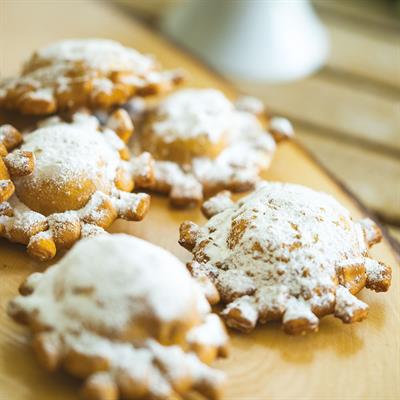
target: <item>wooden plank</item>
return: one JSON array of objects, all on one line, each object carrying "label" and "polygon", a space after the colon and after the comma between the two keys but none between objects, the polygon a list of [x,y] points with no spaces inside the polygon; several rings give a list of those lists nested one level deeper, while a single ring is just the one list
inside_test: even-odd
[{"label": "wooden plank", "polygon": [[[375,82],[391,86],[400,90],[400,36],[396,35],[397,41],[388,40],[388,35],[381,37],[377,36],[365,35],[365,30],[355,29],[354,26],[349,27],[340,22],[330,20],[326,16],[323,20],[330,36],[331,44],[331,50],[327,65],[332,69],[336,69],[354,75],[358,78],[362,78],[371,80]],[[400,98],[400,92],[398,94]]]},{"label": "wooden plank", "polygon": [[337,132],[341,135],[358,140],[368,142],[375,146],[381,146],[384,151],[395,151],[400,155],[400,97],[379,97],[351,83],[322,72],[316,75],[303,80],[281,85],[275,85],[259,83],[235,82],[243,92],[250,93],[262,99],[274,112],[283,114],[298,120],[307,122],[330,132]]},{"label": "wooden plank", "polygon": [[182,5],[184,2],[184,0],[145,0],[147,1],[139,0],[110,0],[125,8],[123,9],[130,10],[134,13],[134,15],[144,19],[147,21],[155,22],[162,16],[169,11],[174,7]]},{"label": "wooden plank", "polygon": [[388,157],[382,154],[344,142],[338,141],[334,139],[303,128],[297,126],[296,130],[299,139],[314,155],[321,163],[350,188],[369,207],[379,214],[384,220],[396,223],[400,223],[400,158]]},{"label": "wooden plank", "polygon": [[[354,24],[350,24],[335,16],[335,11],[328,8],[322,14],[321,18],[330,36],[331,49],[327,64],[328,68],[355,75],[358,79],[362,78],[400,89],[400,36],[394,33],[388,32],[375,35],[367,35],[369,24],[359,26]],[[166,13],[174,8],[183,4],[183,0],[153,0],[145,2],[138,0],[127,2],[123,0],[112,0],[126,9],[152,23],[163,17]],[[325,10],[325,6],[321,4],[321,9]],[[380,14],[385,15],[381,9]]]},{"label": "wooden plank", "polygon": [[389,31],[394,34],[400,32],[400,22],[397,14],[399,9],[395,1],[365,0],[313,0],[313,3],[319,13],[324,13],[321,15],[336,15],[336,18],[347,21],[353,25],[357,24],[360,26],[368,27],[371,33],[375,34],[377,31],[381,33]]},{"label": "wooden plank", "polygon": [[[283,334],[278,324],[272,324],[247,335],[232,333],[232,350],[229,359],[218,361],[217,366],[227,372],[229,380],[224,398],[231,400],[248,399],[296,399],[300,397],[310,399],[391,399],[400,396],[399,376],[400,338],[396,334],[400,320],[398,306],[400,299],[399,287],[400,278],[399,267],[389,243],[385,240],[372,251],[374,257],[393,266],[393,289],[386,294],[378,295],[365,291],[359,296],[371,305],[369,318],[361,324],[347,326],[330,317],[324,319],[318,334],[301,337],[290,337]],[[191,82],[200,86],[217,87],[232,95],[232,88],[192,59],[119,12],[100,2],[46,2],[20,1],[3,3],[2,10],[4,20],[0,25],[0,37],[6,34],[16,39],[12,46],[6,43],[0,54],[6,54],[11,64],[8,71],[13,73],[19,61],[35,47],[64,36],[72,37],[107,36],[156,54],[167,65],[179,65],[191,72]],[[5,314],[5,308],[9,299],[16,294],[18,285],[26,275],[45,267],[29,259],[21,247],[0,240],[0,350],[0,399],[23,400],[67,400],[76,398],[78,382],[62,373],[51,375],[39,368],[28,346],[29,339],[26,330],[13,323]],[[329,192],[350,209],[357,219],[365,214],[359,203],[336,183],[295,143],[285,143],[281,147],[265,178],[300,183]],[[170,211],[165,199],[154,196],[149,216],[142,223],[117,222],[111,231],[131,233],[165,247],[185,261],[189,254],[179,247],[177,241],[179,221],[190,219],[200,223],[204,221],[198,210]],[[19,35],[22,27],[30,34]]]},{"label": "wooden plank", "polygon": [[396,239],[400,246],[400,226],[395,226],[389,225],[388,228],[389,233]]}]

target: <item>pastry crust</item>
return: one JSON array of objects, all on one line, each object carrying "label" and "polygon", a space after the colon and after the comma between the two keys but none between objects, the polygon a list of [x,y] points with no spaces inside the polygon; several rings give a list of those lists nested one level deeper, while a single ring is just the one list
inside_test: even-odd
[{"label": "pastry crust", "polygon": [[[100,233],[117,218],[137,221],[143,218],[149,207],[149,195],[142,193],[130,193],[138,181],[142,187],[154,180],[151,156],[145,153],[131,158],[123,141],[109,128],[101,128],[96,118],[86,114],[78,113],[73,115],[72,122],[68,123],[55,117],[42,121],[39,128],[25,135],[19,148],[7,155],[6,160],[14,175],[15,195],[10,198],[7,204],[7,215],[0,214],[1,235],[9,240],[27,245],[29,254],[40,260],[47,260],[55,256],[57,249],[68,248],[82,236]],[[29,154],[35,161],[35,166],[29,164]]]},{"label": "pastry crust", "polygon": [[14,192],[15,188],[13,183],[11,179],[10,180],[10,175],[6,166],[3,160],[0,155],[0,204],[10,198]]},{"label": "pastry crust", "polygon": [[182,80],[182,73],[178,71],[163,71],[152,57],[141,54],[135,50],[124,46],[117,42],[103,39],[74,39],[57,42],[36,51],[24,65],[21,75],[17,78],[6,80],[0,83],[0,108],[15,110],[25,114],[43,115],[61,111],[67,109],[76,109],[80,107],[101,108],[109,108],[114,105],[124,103],[134,95],[139,96],[162,93],[168,91]]},{"label": "pastry crust", "polygon": [[155,135],[153,129],[154,125],[162,123],[162,117],[154,116],[150,116],[147,120],[144,128],[141,134],[140,141],[141,147],[153,155],[155,159],[174,162],[181,165],[190,164],[196,157],[206,157],[212,159],[216,158],[226,146],[227,142],[226,134],[221,134],[219,138],[213,141],[205,134],[201,134],[196,137],[188,137],[176,138],[170,141],[167,136],[163,134],[159,134]]},{"label": "pastry crust", "polygon": [[[237,108],[221,92],[211,89],[184,89],[170,95],[153,108],[146,112],[140,126],[137,144],[138,149],[150,152],[155,159],[155,181],[152,190],[169,195],[172,205],[182,207],[199,204],[203,199],[223,189],[239,192],[251,190],[259,179],[259,174],[269,166],[276,148],[275,141],[272,136],[263,125],[259,117],[260,108],[243,107],[250,101],[239,102]],[[281,132],[281,139],[285,137],[285,132]]]},{"label": "pastry crust", "polygon": [[35,160],[33,154],[30,152],[16,152],[12,155],[7,154],[21,143],[22,139],[20,132],[10,125],[0,126],[0,204],[8,200],[13,194],[15,190],[15,187],[13,183],[13,178],[27,175],[31,173],[33,169]]},{"label": "pastry crust", "polygon": [[222,193],[203,204],[204,214],[211,219],[202,228],[191,222],[183,222],[180,231],[180,244],[193,253],[193,260],[188,266],[194,277],[210,281],[208,285],[214,284],[219,296],[215,299],[225,304],[221,313],[229,326],[248,333],[258,324],[273,320],[281,320],[286,334],[301,334],[318,330],[319,318],[332,313],[346,323],[360,321],[367,316],[368,306],[353,296],[365,287],[379,292],[388,290],[391,279],[391,268],[369,257],[368,248],[382,239],[379,229],[372,220],[353,221],[347,210],[329,196],[298,185],[262,182],[253,193],[235,203],[231,202],[229,192]]},{"label": "pastry crust", "polygon": [[189,275],[180,261],[164,250],[140,239],[122,234],[118,235],[106,235],[84,240],[75,246],[61,261],[44,272],[32,274],[21,287],[21,295],[10,302],[7,312],[17,321],[28,325],[33,331],[33,347],[41,364],[50,371],[62,367],[72,374],[85,380],[83,391],[84,397],[91,400],[126,398],[179,398],[190,391],[195,391],[211,399],[219,398],[224,378],[222,373],[207,366],[218,357],[226,355],[228,338],[223,324],[215,314],[211,314],[209,305],[197,284]]}]

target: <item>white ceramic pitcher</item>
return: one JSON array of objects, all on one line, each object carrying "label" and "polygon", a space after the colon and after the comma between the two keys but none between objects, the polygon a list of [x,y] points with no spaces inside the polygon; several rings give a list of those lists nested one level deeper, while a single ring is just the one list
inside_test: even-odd
[{"label": "white ceramic pitcher", "polygon": [[301,78],[313,72],[323,64],[327,56],[329,46],[326,32],[313,10],[308,0],[187,0],[181,5],[165,16],[161,23],[161,28],[176,41],[188,48],[204,59],[211,65],[224,74],[243,79],[280,82]]}]

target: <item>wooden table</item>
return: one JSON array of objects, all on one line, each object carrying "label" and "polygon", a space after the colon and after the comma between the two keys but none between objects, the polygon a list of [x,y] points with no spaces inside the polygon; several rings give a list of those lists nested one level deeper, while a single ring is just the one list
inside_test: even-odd
[{"label": "wooden table", "polygon": [[[330,52],[323,68],[312,76],[291,82],[275,84],[260,81],[248,82],[232,77],[232,83],[243,92],[258,97],[263,100],[271,112],[287,116],[294,124],[299,141],[314,154],[319,161],[349,187],[390,228],[390,232],[400,241],[400,17],[400,7],[396,7],[395,0],[312,0],[315,10],[326,28],[330,41]],[[140,18],[157,29],[161,18],[172,8],[186,0],[129,0],[112,0],[136,17]]]},{"label": "wooden table", "polygon": [[[291,337],[284,334],[277,323],[258,329],[250,335],[232,334],[232,351],[228,359],[217,362],[217,366],[226,371],[229,378],[225,399],[255,400],[276,399],[394,399],[400,396],[400,373],[399,306],[400,302],[399,265],[393,248],[386,239],[371,252],[375,257],[393,266],[393,286],[387,294],[376,294],[365,290],[359,296],[371,306],[368,319],[361,324],[345,325],[330,316],[322,321],[319,333],[303,337]],[[109,37],[144,51],[154,53],[168,67],[181,66],[190,72],[190,85],[215,87],[225,91],[227,95],[234,95],[234,89],[196,61],[119,11],[103,3],[87,1],[43,2],[24,1],[12,2],[3,0],[0,4],[0,66],[2,74],[15,73],[22,60],[36,47],[64,37]],[[23,248],[1,240],[0,248],[0,399],[15,400],[60,400],[77,398],[78,382],[62,373],[48,374],[39,367],[28,345],[29,339],[26,329],[15,324],[5,314],[6,303],[17,293],[18,286],[27,274],[46,268],[26,256]],[[351,210],[355,217],[361,217],[365,213],[357,202],[294,142],[281,145],[271,168],[266,175],[267,179],[301,183],[330,193]],[[112,226],[112,231],[134,234],[167,248],[183,260],[188,259],[188,254],[177,245],[178,224],[186,218],[202,223],[203,219],[197,210],[173,211],[168,208],[165,198],[153,197],[150,215],[141,223],[118,222]]]},{"label": "wooden table", "polygon": [[326,65],[313,76],[295,82],[279,85],[243,82],[234,82],[241,90],[262,98],[272,111],[285,115],[294,122],[300,142],[315,155],[319,161],[342,181],[391,228],[392,234],[400,240],[400,17],[396,13],[394,1],[378,0],[312,0],[315,8],[329,34],[331,49]]}]

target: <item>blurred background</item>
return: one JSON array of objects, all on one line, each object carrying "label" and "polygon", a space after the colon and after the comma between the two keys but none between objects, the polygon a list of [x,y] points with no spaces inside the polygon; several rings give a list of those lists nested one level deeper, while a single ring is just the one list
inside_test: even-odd
[{"label": "blurred background", "polygon": [[[388,225],[392,234],[400,241],[400,2],[393,0],[314,0],[310,2],[300,0],[117,0],[118,5],[188,49],[220,72],[244,93],[256,96],[264,101],[271,113],[284,115],[293,122],[300,142],[329,170],[347,186]],[[284,71],[279,71],[285,63],[291,67]],[[246,63],[254,66],[245,69]]]}]

